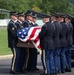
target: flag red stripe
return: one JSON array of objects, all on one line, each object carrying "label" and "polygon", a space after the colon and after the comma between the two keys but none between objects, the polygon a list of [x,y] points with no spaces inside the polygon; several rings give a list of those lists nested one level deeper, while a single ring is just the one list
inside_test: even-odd
[{"label": "flag red stripe", "polygon": [[35,33],[37,29],[40,29],[38,28],[34,28],[32,31],[31,35],[30,35],[29,39],[33,38]]},{"label": "flag red stripe", "polygon": [[34,41],[35,44],[39,39],[39,37],[37,36]]},{"label": "flag red stripe", "polygon": [[36,47],[40,49],[40,44]]}]

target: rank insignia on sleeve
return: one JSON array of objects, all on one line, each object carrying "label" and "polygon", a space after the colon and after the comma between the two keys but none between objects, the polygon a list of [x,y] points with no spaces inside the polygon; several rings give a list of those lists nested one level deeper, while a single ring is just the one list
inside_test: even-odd
[{"label": "rank insignia on sleeve", "polygon": [[14,28],[11,29],[14,30]]}]

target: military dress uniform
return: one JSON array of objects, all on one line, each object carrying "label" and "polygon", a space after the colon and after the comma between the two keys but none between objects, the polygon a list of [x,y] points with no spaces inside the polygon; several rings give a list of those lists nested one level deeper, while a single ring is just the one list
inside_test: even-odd
[{"label": "military dress uniform", "polygon": [[67,49],[65,54],[66,56],[66,71],[72,72],[71,71],[71,49],[73,42],[73,27],[71,23],[72,22],[66,22],[68,29],[68,30],[67,34],[68,32],[67,37]]},{"label": "military dress uniform", "polygon": [[[33,57],[34,59],[33,55],[34,57],[33,52],[34,54],[34,49],[35,49],[36,52],[36,50],[37,49],[33,48],[27,48],[27,53],[28,53],[27,57],[26,68],[27,71],[34,71],[35,66],[34,68],[34,62],[33,62],[34,60]],[[25,15],[26,15],[25,17],[25,25],[28,25],[28,27],[32,27],[33,25],[32,20],[31,22],[28,18],[27,20],[26,16],[30,16],[32,17],[33,16],[33,12],[29,11],[27,11]],[[35,25],[34,24],[34,26],[35,26]]]},{"label": "military dress uniform", "polygon": [[[40,70],[36,67],[37,65],[37,49],[36,48],[32,48],[33,52],[32,50],[31,59],[33,60],[30,60],[34,63],[32,64],[30,65],[32,65],[32,69],[35,70]],[[39,26],[37,24],[33,22],[33,23],[32,27]]]},{"label": "military dress uniform", "polygon": [[[19,47],[20,52],[19,63],[19,71],[24,72],[26,65],[27,53],[27,48],[25,48]],[[28,27],[26,24],[25,26],[25,22],[26,21],[22,22],[18,20],[16,23],[17,30],[19,30],[23,28]],[[21,14],[20,12],[19,16]]]},{"label": "military dress uniform", "polygon": [[18,20],[15,24],[17,28],[17,30],[19,30],[23,28],[22,23],[22,22]]},{"label": "military dress uniform", "polygon": [[13,72],[14,73],[18,71],[18,68],[19,64],[18,66],[19,58],[19,50],[17,46],[16,47],[17,43],[17,29],[14,21],[12,20],[11,19],[7,27],[8,35],[8,46],[11,50],[13,54],[11,66],[10,72],[12,73]]},{"label": "military dress uniform", "polygon": [[[40,43],[42,51],[42,57],[43,61],[42,59],[44,70],[44,75],[46,74],[50,74],[49,75],[54,73],[54,64],[53,55],[54,45],[53,36],[55,28],[54,27],[50,22],[46,22],[42,27],[40,34],[39,38],[40,36]],[[42,75],[43,75],[43,74],[42,73]]]},{"label": "military dress uniform", "polygon": [[54,39],[53,37],[55,46],[54,53],[54,61],[55,73],[61,72],[60,65],[60,54],[61,50],[60,46],[61,48],[60,41],[60,36],[59,38],[60,34],[61,30],[62,30],[62,26],[59,24],[57,20],[55,20],[55,22],[54,20],[52,24],[55,26]]},{"label": "military dress uniform", "polygon": [[[36,56],[37,54],[35,55],[34,50],[37,51],[35,48],[28,48],[28,56],[27,56],[27,71],[34,71],[35,68],[35,59],[34,58],[35,58],[34,55]],[[30,21],[29,20],[26,20],[26,24],[28,24],[29,27],[32,27],[33,26],[33,23]],[[34,54],[33,53],[34,53]]]},{"label": "military dress uniform", "polygon": [[67,26],[63,20],[61,23],[60,21],[60,23],[62,27],[62,28],[60,36],[61,49],[60,59],[61,61],[61,72],[64,73],[65,71],[65,63],[66,61],[65,52],[67,48],[67,41],[66,37],[67,33]]},{"label": "military dress uniform", "polygon": [[[27,54],[26,65],[26,69],[27,71],[31,71],[33,66],[33,64],[32,59],[34,59],[30,57],[32,57],[32,53],[33,49],[31,48],[27,48]],[[26,19],[24,23],[24,25],[28,26],[29,27],[33,25],[30,20],[28,20]]]}]

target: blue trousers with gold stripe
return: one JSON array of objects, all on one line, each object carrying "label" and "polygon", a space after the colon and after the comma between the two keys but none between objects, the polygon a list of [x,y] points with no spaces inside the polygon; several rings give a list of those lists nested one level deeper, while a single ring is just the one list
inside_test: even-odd
[{"label": "blue trousers with gold stripe", "polygon": [[42,50],[42,54],[41,58],[44,71],[45,74],[49,73],[47,74],[53,74],[54,72],[54,63],[53,54],[53,50]]},{"label": "blue trousers with gold stripe", "polygon": [[66,57],[66,67],[67,69],[71,69],[71,49],[72,45],[69,45],[69,47],[68,45],[65,53]]},{"label": "blue trousers with gold stripe", "polygon": [[47,74],[47,70],[45,57],[46,57],[45,54],[45,50],[42,50],[41,58],[43,69],[45,74]]},{"label": "blue trousers with gold stripe", "polygon": [[34,48],[30,48],[28,49],[27,62],[27,70],[29,70],[30,71],[35,69],[37,64],[37,50]]},{"label": "blue trousers with gold stripe", "polygon": [[22,70],[26,69],[26,65],[27,55],[27,48],[18,48],[20,49],[20,53],[19,62],[19,71],[24,71]]},{"label": "blue trousers with gold stripe", "polygon": [[54,58],[54,63],[55,61],[54,65],[55,69],[55,73],[59,73],[58,72],[60,73],[61,72],[60,63],[60,57],[61,49],[60,48],[56,48],[55,47],[53,56]]},{"label": "blue trousers with gold stripe", "polygon": [[20,53],[18,48],[16,46],[15,48],[11,48],[11,50],[13,54],[11,65],[11,69],[9,70],[14,71],[16,71],[14,72],[18,71],[19,63],[19,54],[20,56],[19,52]]},{"label": "blue trousers with gold stripe", "polygon": [[64,73],[65,72],[66,62],[66,58],[65,53],[67,49],[66,47],[62,47],[61,50],[60,57],[60,61],[61,65],[60,63],[61,68],[61,72]]}]

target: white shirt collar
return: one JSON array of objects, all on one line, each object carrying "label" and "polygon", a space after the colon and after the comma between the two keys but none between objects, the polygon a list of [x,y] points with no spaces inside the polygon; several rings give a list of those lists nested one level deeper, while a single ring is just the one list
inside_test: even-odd
[{"label": "white shirt collar", "polygon": [[54,20],[50,22],[53,23],[54,21],[58,21],[57,20]]},{"label": "white shirt collar", "polygon": [[64,21],[62,20],[60,20],[59,23]]},{"label": "white shirt collar", "polygon": [[18,21],[22,24],[22,23],[19,19]]},{"label": "white shirt collar", "polygon": [[11,20],[15,23],[18,21],[16,20]]},{"label": "white shirt collar", "polygon": [[31,23],[36,24],[34,22]]},{"label": "white shirt collar", "polygon": [[70,22],[71,21],[67,21],[66,24]]},{"label": "white shirt collar", "polygon": [[29,19],[28,21],[31,23],[31,21]]}]

